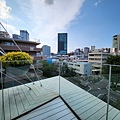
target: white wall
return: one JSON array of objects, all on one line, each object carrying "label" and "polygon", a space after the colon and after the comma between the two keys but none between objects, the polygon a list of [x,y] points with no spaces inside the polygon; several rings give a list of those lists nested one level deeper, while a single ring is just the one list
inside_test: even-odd
[{"label": "white wall", "polygon": [[92,74],[92,67],[91,63],[85,62],[75,62],[77,63],[72,62],[68,62],[68,67],[74,68],[76,73],[83,75],[91,76]]}]

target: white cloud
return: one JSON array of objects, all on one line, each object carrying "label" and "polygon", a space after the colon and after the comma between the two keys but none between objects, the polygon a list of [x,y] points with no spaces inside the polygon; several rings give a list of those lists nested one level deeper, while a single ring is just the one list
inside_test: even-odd
[{"label": "white cloud", "polygon": [[56,46],[57,40],[57,33],[60,32],[67,32],[68,27],[70,26],[72,22],[76,19],[76,17],[80,12],[80,8],[82,7],[84,0],[17,0],[16,2],[18,3],[20,8],[21,8],[22,12],[24,12],[29,19],[29,22],[25,23],[28,24],[30,26],[32,26],[32,28],[33,29],[29,30],[32,38],[40,39],[41,43],[43,44],[47,44],[51,46],[53,46],[55,47],[51,49],[53,50],[54,48],[54,51]]},{"label": "white cloud", "polygon": [[0,0],[0,17],[1,19],[5,19],[12,18],[11,14],[10,16],[10,10],[11,12],[12,8],[6,5],[6,1],[4,0]]},{"label": "white cloud", "polygon": [[50,5],[54,4],[54,0],[44,0],[45,3],[49,5]]},{"label": "white cloud", "polygon": [[99,0],[93,4],[97,7],[98,5],[101,1],[102,0]]},{"label": "white cloud", "polygon": [[84,14],[79,17],[79,19],[83,19],[87,14],[87,13]]}]

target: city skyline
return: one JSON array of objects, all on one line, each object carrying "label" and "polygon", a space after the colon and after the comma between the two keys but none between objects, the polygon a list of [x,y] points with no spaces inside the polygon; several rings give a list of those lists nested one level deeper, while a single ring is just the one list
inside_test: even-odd
[{"label": "city skyline", "polygon": [[112,37],[117,34],[120,34],[119,24],[120,18],[119,12],[120,10],[120,6],[119,8],[120,1],[118,0],[114,2],[111,0],[98,0],[75,0],[77,1],[71,0],[72,1],[66,0],[63,1],[59,0],[40,0],[42,1],[34,0],[16,0],[18,1],[12,0],[0,0],[0,8],[1,6],[0,15],[0,21],[3,24],[10,34],[19,34],[19,30],[27,30],[29,33],[31,42],[32,41],[37,40],[41,42],[40,48],[44,45],[52,46],[51,47],[51,52],[57,53],[58,47],[57,49],[58,42],[57,37],[58,33],[68,33],[68,52],[74,51],[77,48],[83,49],[85,47],[96,46],[96,48],[105,48],[112,47]]}]

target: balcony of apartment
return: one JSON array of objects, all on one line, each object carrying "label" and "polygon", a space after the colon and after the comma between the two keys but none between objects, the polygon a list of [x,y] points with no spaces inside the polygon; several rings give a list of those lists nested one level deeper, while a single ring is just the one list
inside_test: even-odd
[{"label": "balcony of apartment", "polygon": [[99,60],[91,59],[93,60],[89,59],[88,62],[93,63],[103,63],[101,62],[103,61]]},{"label": "balcony of apartment", "polygon": [[89,56],[89,58],[102,58],[102,56]]},{"label": "balcony of apartment", "polygon": [[[32,52],[30,51],[35,52],[33,51],[37,52],[41,52],[41,49],[39,48],[28,46],[19,45],[20,49],[23,51]],[[3,50],[8,51],[19,50],[19,48],[17,46],[13,45],[7,45],[1,44],[0,47],[2,47],[2,49],[5,49]]]},{"label": "balcony of apartment", "polygon": [[[16,75],[16,73],[13,74],[12,71],[8,71],[8,73],[5,71],[7,70],[2,67],[3,63],[1,63],[1,70],[0,68],[1,76],[1,80],[0,101],[0,120],[12,120],[10,119],[17,120],[28,120],[26,119],[35,120],[69,120],[119,120],[120,116],[120,111],[116,108],[111,105],[109,105],[110,101],[110,99],[114,101],[118,101],[115,99],[120,96],[119,95],[111,93],[111,95],[107,97],[109,101],[108,100],[108,104],[97,97],[88,92],[89,91],[94,91],[98,93],[95,93],[100,95],[98,96],[100,96],[104,94],[103,98],[107,94],[101,90],[105,87],[110,88],[108,87],[109,79],[108,81],[106,76],[106,79],[101,81],[100,79],[99,83],[101,84],[100,87],[98,83],[97,82],[96,87],[91,87],[96,84],[95,83],[91,83],[92,79],[90,76],[89,80],[91,81],[85,80],[85,81],[89,82],[87,91],[83,89],[79,86],[80,84],[80,80],[84,79],[77,76],[75,77],[67,77],[63,76],[64,70],[59,68],[62,68],[61,64],[57,63],[56,71],[58,75],[50,78],[43,79],[38,75],[37,71],[34,67],[34,65],[30,68],[34,70],[31,70],[35,73],[33,78],[32,75],[34,73],[29,74],[27,74],[31,72],[30,71],[26,72],[24,68],[20,70],[16,68],[15,67],[16,71],[22,71],[18,73],[24,73],[22,74]],[[5,83],[5,78],[13,80],[8,85],[6,81]],[[120,102],[117,102],[117,106],[120,106]],[[49,73],[51,71],[45,71]],[[27,78],[22,78],[23,76]],[[104,84],[102,83],[100,82],[104,82]],[[90,86],[91,88],[88,87]],[[107,88],[106,91],[108,90]]]}]

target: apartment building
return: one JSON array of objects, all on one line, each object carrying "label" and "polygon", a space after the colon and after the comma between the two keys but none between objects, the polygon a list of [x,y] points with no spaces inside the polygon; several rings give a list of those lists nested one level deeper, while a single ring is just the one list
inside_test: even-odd
[{"label": "apartment building", "polygon": [[118,54],[120,54],[120,34],[116,35],[113,36],[113,41],[112,45],[113,51],[114,49],[113,53]]},{"label": "apartment building", "polygon": [[[4,36],[4,32],[1,32],[0,33],[2,33],[3,33],[3,35],[1,34],[0,36],[0,48],[2,51],[3,53],[3,51],[7,53],[8,52],[16,51],[20,51],[20,49],[24,52],[26,52],[30,54],[33,58],[34,60],[38,60],[42,59],[41,54],[41,48],[39,48],[35,47],[41,43],[39,43],[30,41],[22,40],[14,39],[14,42],[12,38],[8,37],[5,36],[8,34],[5,34]],[[19,48],[17,46],[18,44]]]},{"label": "apartment building", "polygon": [[42,52],[43,56],[50,57],[51,53],[51,47],[47,45],[43,45],[42,48]]},{"label": "apartment building", "polygon": [[88,53],[88,62],[92,64],[92,73],[95,74],[100,74],[102,71],[102,64],[106,62],[105,61],[107,57],[109,54],[109,52],[108,51],[104,51],[100,49],[96,49],[90,53]]},{"label": "apartment building", "polygon": [[71,68],[75,69],[75,72],[81,75],[90,76],[92,75],[92,67],[91,63],[85,62],[68,62],[68,67]]}]

